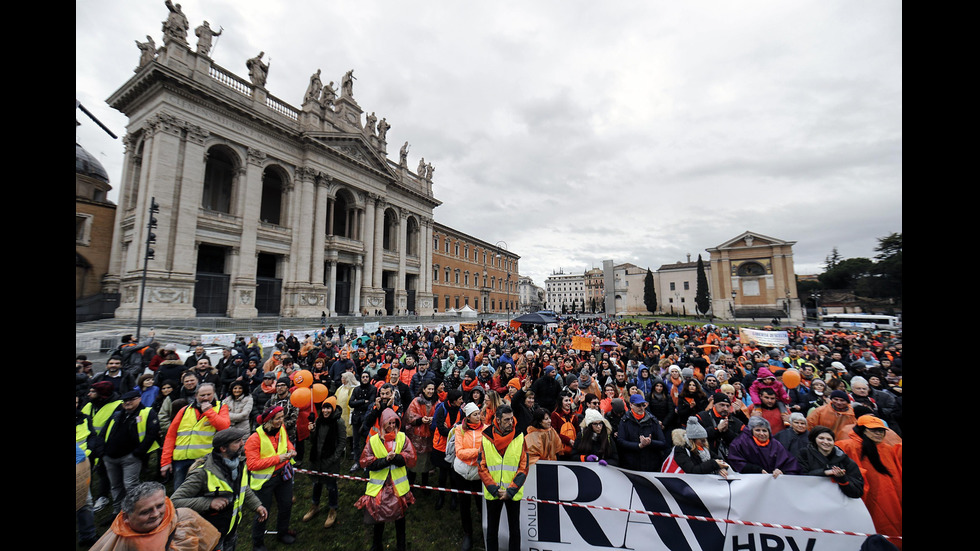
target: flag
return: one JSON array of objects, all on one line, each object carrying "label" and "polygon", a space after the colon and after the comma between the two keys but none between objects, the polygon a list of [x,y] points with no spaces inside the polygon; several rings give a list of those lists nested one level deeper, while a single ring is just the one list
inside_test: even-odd
[{"label": "flag", "polygon": [[661,468],[661,472],[665,473],[682,474],[685,472],[681,468],[676,462],[674,458],[674,452],[676,448],[672,448],[670,455],[666,458]]}]

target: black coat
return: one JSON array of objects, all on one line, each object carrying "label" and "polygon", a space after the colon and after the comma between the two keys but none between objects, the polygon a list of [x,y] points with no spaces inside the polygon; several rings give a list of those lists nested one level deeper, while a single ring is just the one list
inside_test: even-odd
[{"label": "black coat", "polygon": [[[652,472],[660,472],[663,460],[663,452],[670,447],[670,442],[666,439],[658,421],[648,412],[644,412],[644,417],[638,421],[629,410],[621,420],[616,441],[620,460],[620,467],[632,470]],[[638,446],[640,436],[646,436],[651,438],[651,444],[642,448]]]},{"label": "black coat", "polygon": [[797,457],[801,475],[828,477],[823,473],[834,466],[838,466],[845,471],[845,475],[840,479],[832,479],[847,497],[858,498],[863,496],[864,481],[858,465],[845,453],[839,447],[835,447],[829,457],[826,457],[810,443]]}]

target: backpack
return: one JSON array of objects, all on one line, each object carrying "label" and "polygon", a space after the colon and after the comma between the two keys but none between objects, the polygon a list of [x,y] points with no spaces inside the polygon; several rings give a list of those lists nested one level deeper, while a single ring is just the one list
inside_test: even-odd
[{"label": "backpack", "polygon": [[[560,428],[559,433],[560,436],[564,436],[573,441],[577,438],[577,431],[575,425],[572,421],[564,421]],[[563,444],[563,454],[569,454],[572,450],[572,446]]]}]

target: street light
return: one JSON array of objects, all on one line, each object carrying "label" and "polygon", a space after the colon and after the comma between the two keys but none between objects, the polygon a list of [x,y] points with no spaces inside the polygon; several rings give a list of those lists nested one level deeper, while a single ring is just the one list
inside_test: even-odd
[{"label": "street light", "polygon": [[732,315],[732,319],[735,320],[736,318],[736,313],[734,307],[737,295],[737,291],[733,289],[731,293],[732,298],[732,302],[730,303],[730,307]]},{"label": "street light", "polygon": [[784,306],[787,319],[789,318],[790,310],[790,292],[788,288],[785,291],[785,295],[786,297]]},{"label": "street light", "polygon": [[815,307],[814,312],[814,318],[819,320],[819,299],[821,298],[821,294],[817,291],[812,291],[809,298],[813,299]]}]

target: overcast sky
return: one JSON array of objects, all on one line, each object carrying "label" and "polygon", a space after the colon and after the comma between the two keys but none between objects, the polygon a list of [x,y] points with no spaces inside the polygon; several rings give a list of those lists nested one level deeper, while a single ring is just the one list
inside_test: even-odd
[{"label": "overcast sky", "polygon": [[[521,257],[519,270],[540,285],[553,270],[582,271],[609,259],[653,268],[699,255],[747,230],[793,242],[797,274],[817,273],[835,245],[843,257],[873,257],[877,238],[902,230],[902,4],[893,0],[685,2],[547,0],[476,2],[446,1],[268,1],[184,0],[181,4],[192,31],[204,20],[224,31],[211,54],[217,64],[246,78],[245,61],[262,50],[271,64],[267,90],[298,108],[312,73],[321,68],[324,84],[354,69],[354,97],[363,109],[389,121],[389,155],[397,160],[399,144],[410,142],[409,166],[414,169],[421,155],[435,167],[433,192],[443,203],[434,213],[436,221],[492,243],[502,240]],[[161,22],[169,15],[163,0],[76,0],[76,98],[121,138],[128,120],[104,101],[133,75],[140,54],[134,42],[149,35],[162,46]],[[122,147],[76,109],[76,141],[104,163],[117,196],[122,166]]]}]

